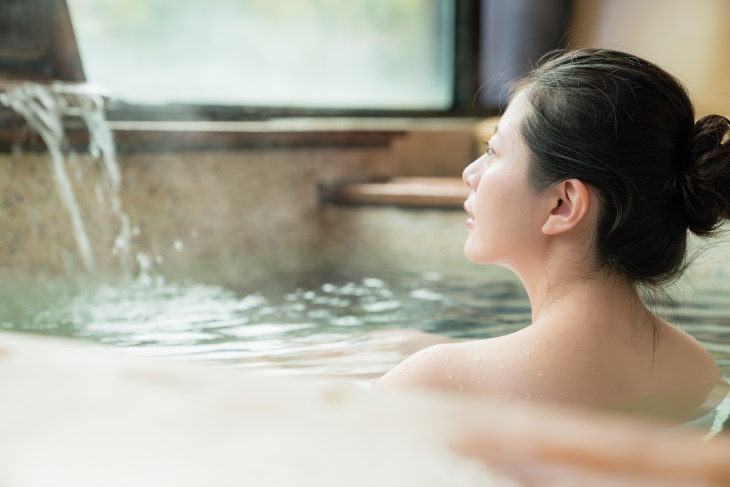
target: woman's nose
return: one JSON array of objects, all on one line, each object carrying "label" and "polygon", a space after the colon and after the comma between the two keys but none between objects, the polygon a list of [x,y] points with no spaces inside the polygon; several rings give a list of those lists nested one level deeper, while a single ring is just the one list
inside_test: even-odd
[{"label": "woman's nose", "polygon": [[477,175],[477,165],[478,159],[469,164],[464,170],[462,174],[462,178],[467,187],[472,190],[476,190],[476,185],[478,180]]}]

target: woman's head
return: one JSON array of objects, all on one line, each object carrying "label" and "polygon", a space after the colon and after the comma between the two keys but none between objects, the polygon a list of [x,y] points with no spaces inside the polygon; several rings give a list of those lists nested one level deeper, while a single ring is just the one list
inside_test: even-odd
[{"label": "woman's head", "polygon": [[568,179],[579,179],[593,188],[601,206],[595,235],[597,264],[642,284],[658,284],[678,277],[684,266],[688,229],[700,236],[710,235],[730,213],[730,124],[725,117],[708,116],[695,123],[693,107],[684,87],[673,77],[648,61],[621,52],[594,49],[553,53],[516,85],[517,92],[526,95],[531,108],[522,121],[521,132],[531,154],[530,182],[538,192]]}]

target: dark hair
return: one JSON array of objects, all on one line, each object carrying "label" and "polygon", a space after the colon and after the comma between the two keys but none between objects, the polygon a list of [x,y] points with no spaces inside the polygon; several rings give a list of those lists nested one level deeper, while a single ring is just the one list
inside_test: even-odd
[{"label": "dark hair", "polygon": [[535,69],[515,86],[526,95],[533,108],[522,122],[521,132],[532,154],[531,183],[539,191],[566,179],[577,178],[594,188],[601,203],[595,239],[599,266],[609,268],[637,283],[655,285],[674,280],[684,271],[688,230],[700,236],[710,236],[730,214],[730,123],[727,118],[716,115],[707,116],[695,123],[693,106],[683,85],[671,75],[648,61],[626,53],[600,49],[582,49],[570,51],[557,51],[546,56]]}]

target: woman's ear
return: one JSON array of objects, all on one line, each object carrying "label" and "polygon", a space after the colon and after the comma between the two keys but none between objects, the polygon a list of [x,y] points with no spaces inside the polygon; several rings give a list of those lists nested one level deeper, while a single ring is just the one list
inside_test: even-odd
[{"label": "woman's ear", "polygon": [[571,230],[586,220],[587,216],[592,205],[592,190],[588,185],[578,179],[569,179],[562,182],[549,189],[547,194],[549,207],[548,213],[541,229],[544,235],[554,235]]}]

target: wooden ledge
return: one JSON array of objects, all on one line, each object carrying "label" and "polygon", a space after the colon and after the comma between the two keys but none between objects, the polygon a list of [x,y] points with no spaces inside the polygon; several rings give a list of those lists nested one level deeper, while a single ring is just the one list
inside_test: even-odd
[{"label": "wooden ledge", "polygon": [[[107,124],[113,134],[118,153],[213,150],[304,148],[386,148],[394,137],[402,136],[407,131],[389,126],[379,127],[375,125],[354,126],[334,121],[327,124],[314,121],[310,123],[298,121],[272,122],[112,122]],[[20,116],[0,107],[0,152],[8,151],[15,143],[32,150],[46,150],[45,145],[40,137],[29,128]],[[89,136],[88,131],[79,121],[67,121],[65,134],[71,146],[78,150],[84,150],[88,146]]]},{"label": "wooden ledge", "polygon": [[339,183],[321,188],[322,202],[326,204],[355,205],[391,205],[411,207],[431,207],[453,209],[462,209],[469,192],[460,177],[398,177],[381,181],[369,182],[355,182]]},{"label": "wooden ledge", "polygon": [[[339,117],[291,118],[242,121],[109,121],[108,125],[113,133],[118,152],[130,152],[253,149],[304,148],[383,148],[388,146],[394,138],[413,131],[474,131],[476,119],[446,118],[370,118]],[[44,150],[45,146],[40,138],[29,129],[21,116],[4,107],[0,107],[0,152],[8,151],[15,143],[34,150]],[[87,147],[89,138],[88,132],[80,120],[65,120],[66,135],[72,147],[81,149]]]}]

